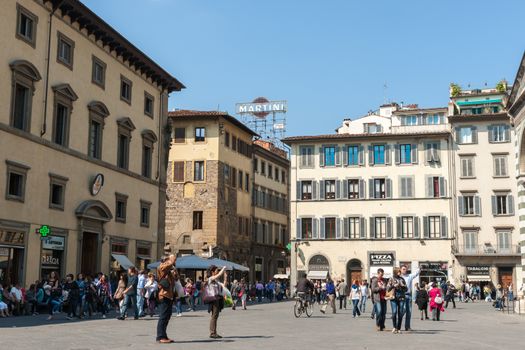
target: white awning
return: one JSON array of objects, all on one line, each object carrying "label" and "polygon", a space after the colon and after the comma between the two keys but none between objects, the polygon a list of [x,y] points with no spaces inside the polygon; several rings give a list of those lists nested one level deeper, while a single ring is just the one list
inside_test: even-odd
[{"label": "white awning", "polygon": [[470,282],[476,282],[491,281],[491,280],[490,276],[486,275],[467,275],[467,280]]},{"label": "white awning", "polygon": [[112,256],[119,264],[122,268],[127,270],[129,268],[134,266],[134,264],[130,261],[126,255],[118,254],[112,254]]},{"label": "white awning", "polygon": [[287,274],[276,274],[272,277],[275,279],[289,279],[289,275]]},{"label": "white awning", "polygon": [[307,277],[307,279],[312,280],[323,280],[327,278],[328,272],[329,271],[309,271]]}]

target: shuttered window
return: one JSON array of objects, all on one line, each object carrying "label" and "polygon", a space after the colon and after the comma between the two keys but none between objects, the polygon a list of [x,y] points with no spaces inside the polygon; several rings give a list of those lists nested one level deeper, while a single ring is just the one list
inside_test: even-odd
[{"label": "shuttered window", "polygon": [[470,156],[466,157],[460,157],[461,171],[461,177],[475,177],[474,166],[474,157]]},{"label": "shuttered window", "polygon": [[400,177],[399,182],[400,191],[399,196],[402,198],[413,198],[414,196],[414,178],[412,177]]},{"label": "shuttered window", "polygon": [[494,176],[497,177],[504,177],[508,176],[507,161],[507,155],[495,155],[494,158]]},{"label": "shuttered window", "polygon": [[313,167],[314,165],[314,148],[311,146],[301,146],[300,149],[300,166],[303,167]]},{"label": "shuttered window", "polygon": [[184,174],[185,172],[185,162],[183,161],[177,161],[173,162],[173,181],[176,182],[184,182],[185,178]]}]

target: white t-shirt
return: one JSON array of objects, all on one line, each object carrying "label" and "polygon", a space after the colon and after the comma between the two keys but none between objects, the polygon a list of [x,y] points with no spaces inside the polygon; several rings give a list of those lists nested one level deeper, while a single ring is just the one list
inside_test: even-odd
[{"label": "white t-shirt", "polygon": [[14,295],[17,301],[21,301],[22,299],[22,294],[21,290],[17,289],[16,287],[12,287],[10,293]]},{"label": "white t-shirt", "polygon": [[368,286],[366,285],[361,285],[361,292],[362,296],[368,296]]},{"label": "white t-shirt", "polygon": [[358,286],[354,288],[351,288],[350,296],[352,300],[359,300],[361,296],[360,289],[360,287]]}]

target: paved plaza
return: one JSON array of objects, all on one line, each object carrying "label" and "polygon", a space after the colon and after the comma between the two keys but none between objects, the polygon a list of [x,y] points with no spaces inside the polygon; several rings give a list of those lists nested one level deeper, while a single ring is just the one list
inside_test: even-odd
[{"label": "paved plaza", "polygon": [[[387,332],[377,332],[368,312],[365,317],[354,319],[349,309],[335,314],[322,315],[316,305],[313,317],[296,319],[292,314],[293,302],[253,305],[247,311],[226,309],[219,318],[219,333],[225,337],[221,341],[215,341],[208,338],[209,315],[204,311],[185,313],[183,317],[172,319],[167,334],[176,340],[176,344],[162,345],[154,343],[156,319],[147,317],[137,321],[131,320],[119,321],[112,318],[77,321],[68,321],[60,314],[55,321],[47,322],[44,315],[33,317],[17,317],[0,320],[0,349],[66,349],[77,350],[100,349],[144,349],[150,346],[183,349],[270,349],[274,348],[301,349],[433,349],[444,346],[460,349],[518,349],[523,347],[523,333],[525,329],[525,316],[511,315],[496,312],[487,303],[459,304],[457,309],[445,311],[442,322],[422,321],[414,315],[412,319],[414,331],[398,335]],[[387,319],[387,326],[391,328],[391,320]]]}]

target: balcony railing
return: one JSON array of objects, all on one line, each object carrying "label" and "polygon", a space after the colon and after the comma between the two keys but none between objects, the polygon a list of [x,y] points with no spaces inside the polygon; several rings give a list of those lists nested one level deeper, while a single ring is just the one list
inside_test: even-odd
[{"label": "balcony railing", "polygon": [[394,134],[417,133],[421,132],[425,133],[436,132],[441,132],[450,131],[450,128],[448,124],[430,124],[426,125],[412,125],[392,126],[390,131]]},{"label": "balcony railing", "polygon": [[520,249],[519,245],[512,245],[503,247],[491,245],[480,245],[476,246],[463,246],[455,247],[455,254],[458,255],[485,255],[483,256],[490,255],[520,255]]}]

